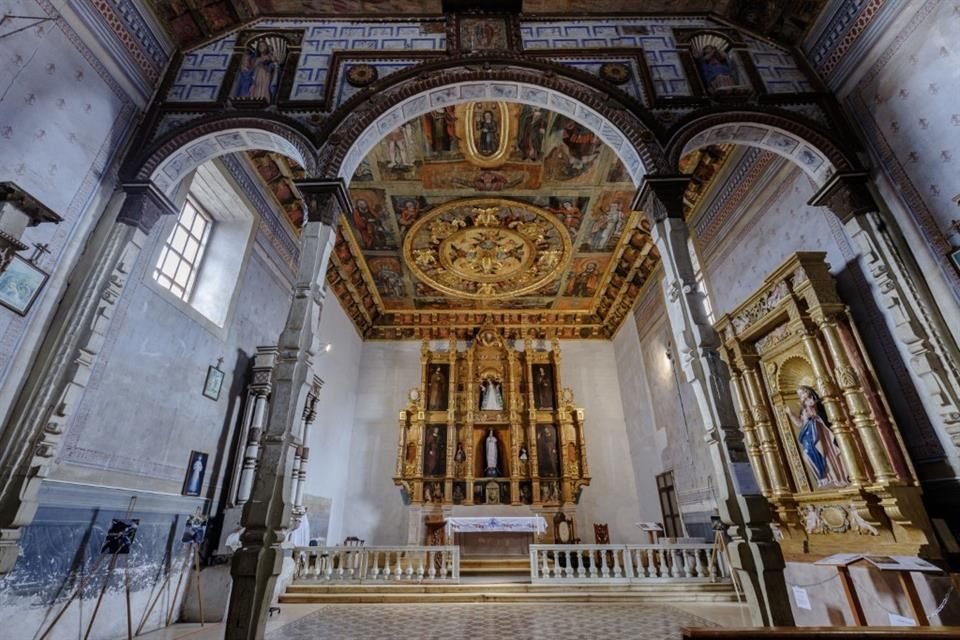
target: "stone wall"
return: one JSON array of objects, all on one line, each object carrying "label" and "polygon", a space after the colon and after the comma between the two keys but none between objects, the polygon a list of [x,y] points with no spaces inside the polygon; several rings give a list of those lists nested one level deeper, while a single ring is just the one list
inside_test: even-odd
[{"label": "stone wall", "polygon": [[[135,628],[170,569],[175,572],[146,628],[160,625],[168,610],[185,553],[180,542],[186,516],[197,510],[218,509],[224,475],[235,447],[235,430],[240,418],[251,356],[256,345],[275,344],[285,320],[290,300],[290,282],[279,272],[254,236],[235,250],[244,254],[231,309],[222,328],[200,318],[196,311],[157,287],[151,277],[158,253],[175,219],[164,219],[152,233],[117,304],[113,323],[76,413],[67,425],[63,446],[42,489],[37,520],[24,530],[20,562],[5,579],[0,602],[0,625],[6,619],[27,637],[37,632],[64,605],[74,585],[71,577],[92,570],[111,518],[127,516],[142,520],[129,560]],[[108,588],[91,638],[119,637],[126,629],[123,583],[115,582]],[[105,562],[84,592],[71,606],[52,637],[76,637],[77,629],[88,620],[106,569]],[[181,496],[192,450],[209,454],[200,497]],[[207,369],[222,358],[224,381],[217,401],[202,395]],[[334,300],[326,315],[334,325],[340,307]]]}]

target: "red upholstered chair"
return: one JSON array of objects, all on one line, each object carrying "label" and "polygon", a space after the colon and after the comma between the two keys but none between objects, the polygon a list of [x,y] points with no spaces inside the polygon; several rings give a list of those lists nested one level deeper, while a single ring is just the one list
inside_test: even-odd
[{"label": "red upholstered chair", "polygon": [[610,541],[608,524],[604,523],[594,523],[593,528],[594,526],[595,542],[597,544],[611,544]]}]

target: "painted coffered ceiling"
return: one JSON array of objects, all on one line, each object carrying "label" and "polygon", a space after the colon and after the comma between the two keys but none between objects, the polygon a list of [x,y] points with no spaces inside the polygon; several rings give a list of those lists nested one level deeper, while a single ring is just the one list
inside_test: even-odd
[{"label": "painted coffered ceiling", "polygon": [[[224,33],[258,17],[275,16],[313,18],[327,16],[364,16],[373,18],[400,15],[437,15],[443,12],[443,0],[148,0],[176,43],[183,47],[189,47]],[[715,13],[762,34],[789,44],[796,44],[810,27],[827,0],[523,0],[522,9],[525,14],[562,14],[639,12],[644,13]],[[489,9],[490,2],[475,4]],[[471,2],[463,1],[458,6],[470,6]]]},{"label": "painted coffered ceiling", "polygon": [[[492,319],[505,326],[530,327],[560,337],[609,337],[615,332],[658,260],[641,213],[629,211],[635,188],[614,152],[587,128],[548,110],[508,103],[480,102],[444,108],[414,119],[391,131],[364,159],[349,185],[354,208],[342,221],[327,281],[363,337],[387,339],[454,336]],[[295,230],[303,221],[303,206],[293,183],[304,171],[280,154],[261,151],[248,154],[269,192]],[[682,158],[681,169],[692,177],[684,202],[687,215],[698,207],[733,148],[726,145],[701,148]]]}]

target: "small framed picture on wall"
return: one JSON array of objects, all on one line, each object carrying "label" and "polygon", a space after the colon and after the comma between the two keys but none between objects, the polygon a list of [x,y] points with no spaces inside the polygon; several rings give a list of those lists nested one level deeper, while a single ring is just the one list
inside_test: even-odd
[{"label": "small framed picture on wall", "polygon": [[201,492],[204,477],[208,460],[208,454],[203,452],[196,451],[192,451],[189,459],[183,487],[182,494],[188,496],[199,496]]},{"label": "small framed picture on wall", "polygon": [[209,366],[206,376],[203,391],[203,395],[208,398],[217,401],[219,397],[224,377],[224,372],[217,366]]},{"label": "small framed picture on wall", "polygon": [[22,316],[26,315],[48,278],[48,274],[33,264],[18,255],[14,255],[12,260],[6,269],[0,275],[0,304]]},{"label": "small framed picture on wall", "polygon": [[950,260],[954,268],[960,273],[960,248],[954,248],[949,255]]}]

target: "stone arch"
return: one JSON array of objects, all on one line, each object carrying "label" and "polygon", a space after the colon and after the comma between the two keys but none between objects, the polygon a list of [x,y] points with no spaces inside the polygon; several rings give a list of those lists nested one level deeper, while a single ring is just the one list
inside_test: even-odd
[{"label": "stone arch", "polygon": [[858,163],[840,147],[827,132],[817,125],[793,114],[737,109],[697,116],[680,126],[672,136],[667,146],[667,161],[674,172],[678,171],[681,157],[693,150],[709,144],[736,144],[761,148],[772,152],[793,162],[807,174],[818,187],[824,185],[831,176],[837,173],[857,170]]},{"label": "stone arch", "polygon": [[326,146],[320,152],[319,170],[321,177],[349,180],[360,161],[391,129],[436,107],[478,100],[495,100],[540,106],[569,117],[591,128],[621,159],[635,183],[639,184],[644,174],[662,172],[666,167],[662,147],[654,134],[655,126],[639,104],[612,87],[582,72],[559,65],[527,61],[472,61],[459,60],[435,65],[420,65],[386,86],[377,85],[353,97],[333,115]]},{"label": "stone arch", "polygon": [[310,176],[316,171],[316,150],[308,135],[296,126],[281,120],[271,114],[242,115],[218,116],[196,120],[172,131],[153,144],[143,153],[128,161],[129,173],[135,180],[150,181],[165,194],[170,195],[182,179],[204,162],[229,153],[251,150],[266,150],[281,153],[301,164]]}]

